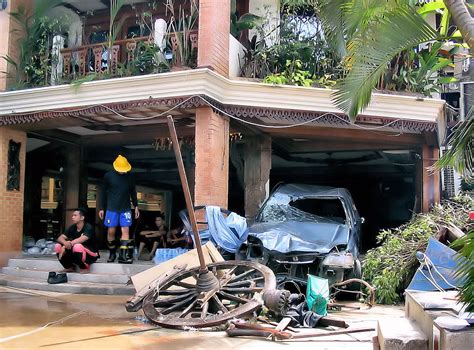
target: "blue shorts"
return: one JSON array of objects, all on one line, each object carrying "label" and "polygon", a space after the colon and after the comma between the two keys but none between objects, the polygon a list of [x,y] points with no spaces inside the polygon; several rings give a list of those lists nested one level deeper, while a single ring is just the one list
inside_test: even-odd
[{"label": "blue shorts", "polygon": [[125,227],[130,227],[132,224],[132,215],[131,210],[119,213],[118,212],[106,211],[106,213],[104,223],[106,227],[118,227],[116,226]]}]

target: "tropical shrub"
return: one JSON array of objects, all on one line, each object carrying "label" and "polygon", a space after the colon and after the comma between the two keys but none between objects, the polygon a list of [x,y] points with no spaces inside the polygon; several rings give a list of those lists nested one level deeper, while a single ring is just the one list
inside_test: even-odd
[{"label": "tropical shrub", "polygon": [[275,84],[281,84],[303,86],[309,87],[313,84],[313,80],[311,74],[307,71],[302,69],[303,65],[301,61],[297,60],[291,61],[292,60],[287,60],[284,71],[281,73],[277,73],[269,75],[264,79],[264,83]]},{"label": "tropical shrub", "polygon": [[49,10],[60,4],[59,0],[40,0],[35,2],[33,9],[29,10],[23,5],[19,6],[15,12],[10,13],[11,17],[19,24],[19,29],[12,32],[12,35],[18,34],[20,38],[18,42],[20,52],[18,61],[9,56],[2,57],[13,67],[15,73],[12,89],[18,89],[39,86],[44,86],[49,85],[51,78],[51,49],[53,37],[62,32],[64,25],[60,19],[52,19],[46,15]]},{"label": "tropical shrub", "polygon": [[[334,51],[325,40],[321,25],[317,15],[317,8],[309,5],[303,6],[296,2],[292,5],[289,3],[282,7],[278,28],[273,26],[276,21],[269,15],[263,16],[263,20],[256,22],[254,28],[257,34],[248,41],[243,43],[245,50],[244,63],[241,68],[241,75],[245,77],[264,79],[268,76],[267,82],[282,84],[293,84],[292,79],[287,79],[288,62],[292,62],[293,66],[298,60],[299,70],[308,72],[305,77],[299,76],[298,85],[307,86],[308,78],[318,80],[321,86],[333,86],[332,82],[341,78],[344,73],[341,59],[336,56]],[[275,36],[277,32],[278,40],[269,39]]]}]

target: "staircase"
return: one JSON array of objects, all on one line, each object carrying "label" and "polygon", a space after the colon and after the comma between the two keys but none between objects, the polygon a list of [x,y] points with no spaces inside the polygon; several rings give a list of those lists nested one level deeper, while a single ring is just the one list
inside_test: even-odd
[{"label": "staircase", "polygon": [[63,269],[61,265],[57,260],[55,256],[50,257],[26,255],[16,258],[9,259],[8,265],[1,270],[0,277],[0,285],[28,289],[66,293],[83,294],[114,295],[132,295],[136,292],[132,285],[126,285],[129,280],[129,277],[154,266],[152,262],[145,262],[141,261],[130,264],[107,263],[108,254],[104,252],[99,260],[95,263],[91,265],[89,273],[85,274],[75,273],[67,273],[68,282],[61,284],[48,284],[47,281],[49,271],[59,271]]}]

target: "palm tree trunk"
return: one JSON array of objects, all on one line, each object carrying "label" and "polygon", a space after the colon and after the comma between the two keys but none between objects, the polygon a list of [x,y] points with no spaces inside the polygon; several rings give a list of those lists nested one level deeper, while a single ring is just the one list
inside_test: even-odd
[{"label": "palm tree trunk", "polygon": [[448,9],[455,24],[460,31],[462,35],[464,40],[468,45],[470,49],[470,54],[473,55],[474,53],[474,19],[471,15],[464,1],[460,0],[444,0],[445,5]]}]

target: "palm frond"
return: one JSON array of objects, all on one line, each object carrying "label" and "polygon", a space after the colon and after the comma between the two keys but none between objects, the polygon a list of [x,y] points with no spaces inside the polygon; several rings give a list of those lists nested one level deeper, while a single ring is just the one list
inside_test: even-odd
[{"label": "palm frond", "polygon": [[410,7],[399,7],[385,13],[383,17],[368,27],[364,34],[356,36],[348,46],[349,52],[347,59],[349,70],[347,77],[339,84],[338,90],[334,95],[334,102],[348,114],[351,120],[355,120],[358,113],[369,104],[372,90],[382,75],[385,69],[394,56],[406,49],[412,48],[421,43],[428,42],[438,38],[438,33],[417,13]]},{"label": "palm frond", "polygon": [[474,230],[472,230],[463,237],[455,241],[452,246],[455,248],[460,248],[457,261],[458,265],[454,275],[458,280],[461,287],[460,290],[460,297],[461,301],[467,303],[467,312],[474,312]]},{"label": "palm frond", "polygon": [[439,160],[434,164],[434,168],[438,170],[447,167],[451,166],[468,181],[472,181],[474,177],[474,108],[471,108],[465,121],[458,125],[456,129],[448,141],[447,146],[447,150]]},{"label": "palm frond", "polygon": [[347,4],[351,2],[350,0],[322,0],[319,8],[320,10],[320,17],[328,43],[330,43],[339,55],[342,57],[347,54],[346,45],[346,34],[345,11]]}]

